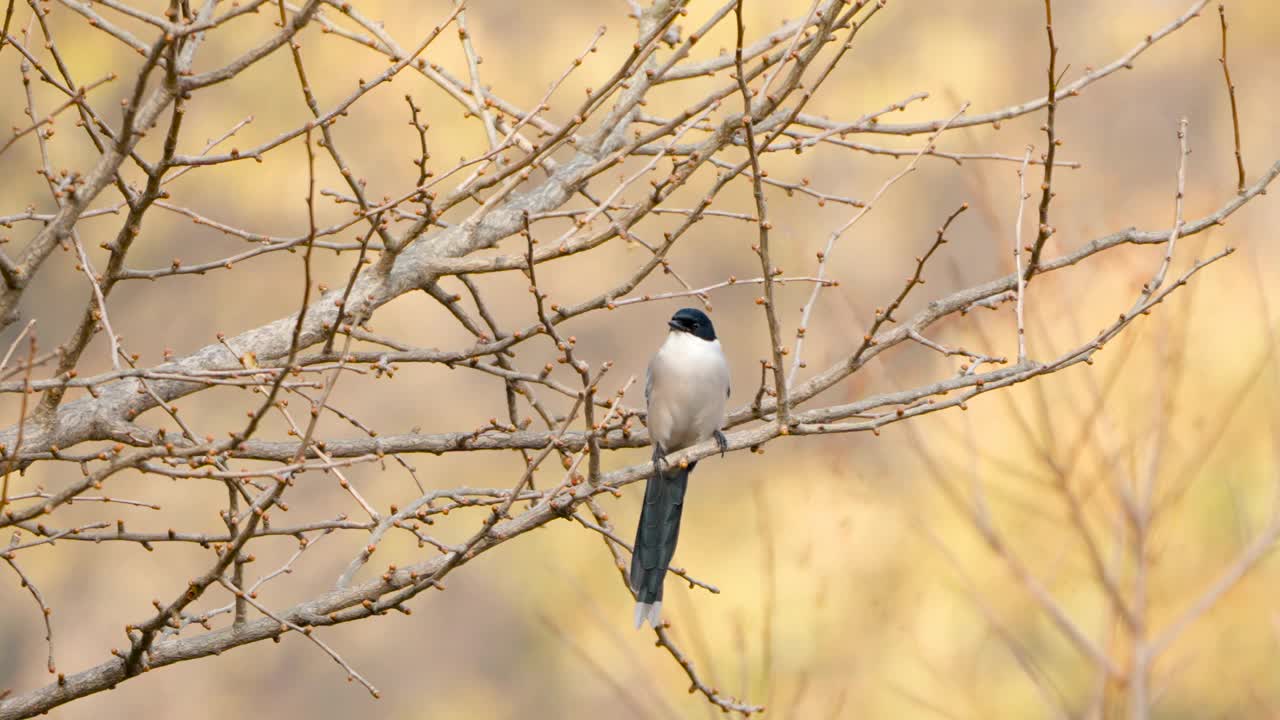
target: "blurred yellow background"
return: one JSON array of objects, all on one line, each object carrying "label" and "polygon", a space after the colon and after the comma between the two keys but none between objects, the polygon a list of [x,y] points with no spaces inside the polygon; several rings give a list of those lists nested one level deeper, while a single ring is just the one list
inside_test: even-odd
[{"label": "blurred yellow background", "polygon": [[[1059,631],[940,485],[983,499],[1008,546],[1097,644],[1123,665],[1126,649],[1057,486],[1065,467],[1107,556],[1123,560],[1123,521],[1113,488],[1151,473],[1166,503],[1149,548],[1150,625],[1156,634],[1182,613],[1271,520],[1280,474],[1280,362],[1273,353],[1280,308],[1275,237],[1280,210],[1273,193],[1178,247],[1177,272],[1227,245],[1240,247],[1083,365],[880,433],[793,439],[702,463],[691,487],[676,564],[722,590],[717,596],[668,579],[666,608],[675,636],[713,685],[786,718],[1053,717],[1054,707],[1119,716],[1124,688],[1099,685],[1097,669]],[[316,631],[384,693],[375,702],[314,646],[295,636],[165,668],[55,710],[53,717],[227,717],[388,718],[715,717],[670,657],[630,627],[631,602],[598,535],[561,521],[486,554],[400,614]],[[1179,117],[1190,120],[1186,217],[1195,219],[1223,205],[1236,192],[1230,114],[1219,64],[1219,21],[1212,3],[1198,19],[1059,108],[1060,156],[1084,167],[1057,172],[1050,257],[1127,226],[1159,231],[1172,225]],[[841,284],[822,293],[805,354],[812,374],[848,352],[906,277],[948,213],[970,202],[906,308],[1011,271],[1017,163],[924,158],[839,244],[829,270]],[[893,0],[872,21],[807,111],[849,121],[922,90],[931,96],[887,121],[947,118],[967,99],[977,114],[1043,95],[1045,51],[1041,2]],[[1273,717],[1280,713],[1280,568],[1270,558],[1181,636],[1154,667],[1154,718]],[[70,672],[101,662],[126,642],[121,626],[149,616],[151,598],[172,598],[208,559],[200,548],[59,542],[21,555],[52,607],[59,670]],[[635,39],[625,2],[472,1],[467,18],[486,86],[520,107],[532,107],[601,24],[609,33],[550,103],[554,120],[612,73]],[[115,330],[146,365],[295,312],[301,284],[298,257],[278,252],[219,273],[123,283],[109,301]],[[335,130],[342,151],[374,199],[413,187],[418,146],[402,95],[424,107],[436,172],[485,148],[480,125],[424,77],[404,73],[357,104]],[[1027,300],[1028,350],[1040,360],[1085,342],[1131,304],[1161,258],[1160,246],[1113,250],[1033,282]],[[337,384],[334,403],[383,432],[470,430],[506,412],[501,382],[463,369],[407,365],[392,380],[352,377]],[[171,185],[175,203],[255,232],[295,235],[306,231],[304,153],[296,141],[253,161],[196,170]],[[1280,4],[1249,0],[1229,3],[1230,58],[1249,182],[1279,157]],[[288,53],[276,53],[234,81],[198,94],[189,106],[181,152],[192,153],[250,114],[254,119],[227,146],[253,147],[308,118]],[[1190,0],[1075,0],[1055,6],[1055,27],[1068,80],[1116,58],[1187,9]],[[111,480],[110,495],[158,502],[164,509],[79,506],[59,511],[59,524],[121,518],[134,530],[219,530],[222,487],[129,474]],[[588,362],[615,361],[603,386],[613,391],[642,369],[684,299],[589,314],[566,325]],[[770,176],[865,200],[906,161],[829,148],[767,157]],[[759,275],[751,224],[711,217],[677,244],[671,263],[693,286]],[[49,20],[80,83],[117,71],[123,78],[90,96],[113,120],[140,58],[56,3]],[[0,691],[45,685],[43,627],[28,593],[0,568]],[[769,191],[776,263],[792,276],[816,272],[814,253],[853,210]],[[734,366],[734,408],[751,401],[769,340],[754,288],[716,291],[713,316]],[[243,249],[242,242],[156,209],[128,259],[134,269],[207,261]],[[71,255],[55,252],[23,304],[46,350],[68,338],[90,292]],[[331,106],[388,65],[385,57],[309,27],[299,41],[322,108]],[[552,302],[575,303],[615,284],[648,254],[617,242],[539,271]],[[960,364],[916,345],[888,352],[826,397],[838,403],[950,376]],[[380,309],[371,322],[376,332],[439,349],[468,347],[468,335],[431,299],[417,292]],[[304,554],[293,574],[266,585],[261,602],[280,608],[325,590],[365,541],[335,533]],[[523,467],[516,453],[408,457],[426,487],[511,487]],[[1016,356],[1012,305],[934,327],[932,339],[995,355]],[[51,207],[30,139],[1,157],[0,215]],[[1043,113],[943,136],[941,150],[1014,154],[1043,139]],[[355,3],[408,47],[449,12],[449,2],[368,2]],[[254,400],[241,389],[213,389],[177,403],[200,433],[235,427]],[[358,511],[330,476],[315,475],[291,490],[290,522]],[[273,31],[274,8],[211,37],[196,65],[209,70]],[[391,463],[353,468],[348,475],[379,508],[417,496],[408,474]],[[511,273],[481,279],[509,328],[535,321],[523,276]],[[67,112],[51,144],[54,166],[87,170],[95,157]],[[747,2],[748,36],[758,37],[808,10],[806,0]],[[23,126],[17,52],[0,51],[0,123]],[[725,80],[719,77],[659,88],[645,112],[667,117]],[[286,539],[255,541],[250,578],[279,566],[297,546]],[[638,484],[601,502],[629,540],[641,493]],[[428,59],[465,78],[466,62],[452,30],[426,51]],[[390,537],[365,574],[434,552]],[[97,263],[119,220],[110,215],[78,226]],[[458,512],[434,526],[437,536],[456,542],[473,532],[481,516]],[[341,285],[353,256],[318,253],[317,281]],[[782,321],[793,330],[809,285],[781,289]],[[17,491],[67,482],[60,467],[20,478]],[[697,58],[732,47],[728,22],[697,46]],[[749,184],[738,182],[716,206],[750,213]],[[101,337],[87,350],[80,374],[110,369]],[[889,147],[918,148],[924,137],[852,136]],[[320,186],[347,191],[326,155],[319,156]],[[606,469],[644,461],[647,449],[606,454]],[[542,344],[518,353],[520,366],[537,369],[551,353]],[[696,0],[683,22],[688,32],[719,5]],[[0,230],[18,248],[34,233],[31,222]],[[317,437],[352,437],[356,430],[326,418]],[[653,238],[680,219],[662,215],[637,229]],[[671,204],[687,207],[708,187],[704,176]],[[322,226],[351,213],[324,200]],[[640,291],[679,289],[658,273]],[[148,39],[146,27],[115,14],[120,24]],[[153,132],[142,152],[154,157],[163,133]],[[16,398],[7,396],[0,417],[17,417]],[[41,108],[60,101],[36,83]],[[271,422],[261,436],[282,439],[283,424]],[[227,602],[215,588],[200,608]]]}]

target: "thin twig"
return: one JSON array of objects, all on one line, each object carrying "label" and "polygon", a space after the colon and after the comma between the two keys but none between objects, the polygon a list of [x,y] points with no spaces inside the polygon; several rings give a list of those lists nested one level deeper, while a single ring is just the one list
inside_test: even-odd
[{"label": "thin twig", "polygon": [[28,590],[37,604],[46,632],[46,642],[48,647],[47,662],[46,666],[49,673],[57,673],[52,633],[51,618],[52,610],[46,602],[43,595],[34,583],[23,572],[12,555],[15,547],[11,546],[7,552],[0,552],[0,559],[4,560],[18,576],[22,587]]},{"label": "thin twig", "polygon": [[1029,145],[1025,152],[1023,161],[1018,171],[1019,186],[1018,207],[1015,224],[1014,252],[1015,262],[1015,271],[1017,278],[1017,286],[1015,290],[1016,316],[1016,329],[1018,353],[1018,363],[1024,362],[1027,358],[1025,339],[1024,304],[1026,278],[1023,273],[1022,254],[1023,250],[1022,243],[1023,211],[1028,194],[1025,189],[1025,175],[1031,155],[1033,151],[1033,147]]},{"label": "thin twig", "polygon": [[1032,247],[1029,260],[1025,272],[1025,279],[1029,280],[1038,271],[1042,252],[1045,244],[1054,231],[1049,222],[1050,203],[1055,195],[1052,188],[1056,151],[1061,142],[1056,135],[1056,123],[1058,84],[1060,80],[1057,70],[1058,47],[1055,40],[1052,15],[1052,0],[1044,0],[1045,16],[1045,26],[1048,50],[1046,109],[1046,120],[1042,128],[1046,135],[1046,152],[1044,153],[1043,178],[1041,185],[1041,197],[1038,210],[1038,226],[1036,239]]},{"label": "thin twig", "polygon": [[[0,517],[11,518],[13,514],[4,512],[9,496],[9,480],[17,461],[17,457],[23,446],[25,430],[27,424],[26,415],[28,398],[31,393],[30,384],[30,377],[34,362],[37,346],[37,338],[33,332],[28,343],[28,354],[23,381],[25,388],[21,396],[17,424],[18,428],[16,440],[13,448],[8,449],[8,456],[4,471],[3,478],[0,482]],[[6,449],[0,445],[0,454]],[[27,329],[31,327],[29,322]]]},{"label": "thin twig", "polygon": [[1237,169],[1237,192],[1243,193],[1246,182],[1246,174],[1242,157],[1240,127],[1235,87],[1231,79],[1227,59],[1228,25],[1225,12],[1225,5],[1220,3],[1218,7],[1221,30],[1221,53],[1220,60],[1229,97],[1233,129],[1234,151]]},{"label": "thin twig", "polygon": [[310,640],[348,673],[348,679],[354,679],[366,688],[373,698],[377,699],[381,697],[380,692],[372,684],[353,668],[335,651],[314,635],[313,628],[299,625],[272,612],[254,599],[253,593],[248,593],[237,587],[225,578],[219,577],[218,582],[222,585],[238,599],[243,599],[262,614],[280,624],[282,628],[300,633]]}]

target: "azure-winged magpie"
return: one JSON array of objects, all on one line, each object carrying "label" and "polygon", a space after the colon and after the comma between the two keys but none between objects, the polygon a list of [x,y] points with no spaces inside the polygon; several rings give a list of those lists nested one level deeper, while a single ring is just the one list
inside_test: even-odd
[{"label": "azure-winged magpie", "polygon": [[729,367],[710,318],[699,309],[685,308],[676,312],[668,322],[670,329],[665,341],[649,362],[646,387],[647,421],[653,448],[654,471],[647,482],[640,520],[637,530],[630,575],[631,587],[637,598],[634,619],[637,629],[647,620],[653,628],[659,626],[664,579],[676,547],[688,477],[696,465],[696,461],[683,468],[663,463],[666,454],[715,438],[723,452],[727,444],[721,431],[730,387]]}]

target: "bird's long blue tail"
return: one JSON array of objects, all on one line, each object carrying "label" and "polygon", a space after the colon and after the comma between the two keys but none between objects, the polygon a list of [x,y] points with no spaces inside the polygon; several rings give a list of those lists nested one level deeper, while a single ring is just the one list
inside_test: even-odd
[{"label": "bird's long blue tail", "polygon": [[635,539],[630,575],[631,588],[636,593],[635,624],[638,629],[646,620],[655,628],[659,625],[663,592],[663,582],[676,548],[688,478],[693,466],[686,468],[670,467],[665,470],[656,469],[647,481],[644,501]]}]

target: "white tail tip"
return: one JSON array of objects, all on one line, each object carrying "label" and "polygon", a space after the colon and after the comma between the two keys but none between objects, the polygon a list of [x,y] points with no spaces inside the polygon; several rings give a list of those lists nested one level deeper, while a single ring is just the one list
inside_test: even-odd
[{"label": "white tail tip", "polygon": [[662,603],[659,601],[654,603],[647,603],[639,602],[635,604],[634,619],[634,624],[637,629],[641,628],[646,621],[655,629],[661,624],[661,611]]}]

